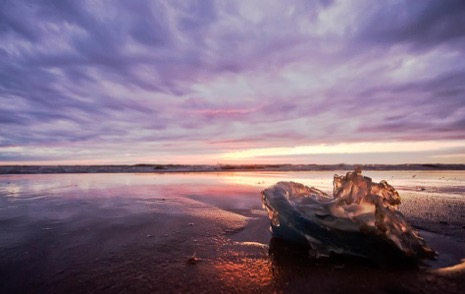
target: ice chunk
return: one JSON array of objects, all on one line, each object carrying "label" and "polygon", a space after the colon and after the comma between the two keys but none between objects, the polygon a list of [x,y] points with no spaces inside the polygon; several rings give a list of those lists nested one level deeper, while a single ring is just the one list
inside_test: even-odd
[{"label": "ice chunk", "polygon": [[334,182],[333,197],[315,188],[311,188],[298,183],[290,182],[280,182],[262,192],[262,202],[271,220],[271,229],[274,236],[296,242],[308,244],[317,256],[328,256],[332,253],[353,255],[371,258],[377,258],[382,256],[411,258],[409,259],[435,258],[436,254],[432,249],[428,247],[417,231],[406,221],[404,216],[397,209],[402,200],[396,190],[385,181],[375,183],[368,177],[363,176],[360,168],[343,176],[334,175]]}]

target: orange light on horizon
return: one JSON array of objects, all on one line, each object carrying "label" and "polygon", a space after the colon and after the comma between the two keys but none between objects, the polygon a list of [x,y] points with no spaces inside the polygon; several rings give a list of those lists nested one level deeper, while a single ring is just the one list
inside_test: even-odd
[{"label": "orange light on horizon", "polygon": [[465,147],[465,140],[450,140],[448,141],[427,141],[393,142],[370,142],[344,143],[329,145],[330,144],[310,145],[291,147],[265,148],[260,148],[250,149],[225,153],[220,157],[225,160],[241,160],[254,158],[280,156],[285,156],[319,154],[351,154],[374,153],[416,152],[421,152],[445,150],[450,148]]}]

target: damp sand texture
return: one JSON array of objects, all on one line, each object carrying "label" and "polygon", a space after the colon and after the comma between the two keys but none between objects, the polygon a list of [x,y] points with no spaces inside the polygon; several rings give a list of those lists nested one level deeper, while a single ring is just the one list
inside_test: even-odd
[{"label": "damp sand texture", "polygon": [[292,180],[330,192],[333,174],[346,171],[327,171],[323,172],[270,172],[162,174],[94,174],[4,175],[0,177],[0,293],[120,293],[124,292],[149,293],[159,292],[170,293],[223,293],[278,292],[295,293],[303,291],[341,293],[353,292],[358,293],[461,293],[465,285],[465,268],[459,261],[465,257],[465,175],[464,171],[416,172],[373,171],[364,173],[377,181],[385,179],[398,190],[403,202],[400,209],[412,225],[419,229],[429,245],[439,252],[439,260],[417,268],[376,265],[357,260],[312,260],[307,258],[306,251],[271,237],[268,218],[261,206],[260,191],[276,182]]}]

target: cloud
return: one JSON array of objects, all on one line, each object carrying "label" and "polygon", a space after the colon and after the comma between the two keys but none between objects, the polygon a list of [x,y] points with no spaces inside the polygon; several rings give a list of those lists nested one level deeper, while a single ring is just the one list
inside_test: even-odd
[{"label": "cloud", "polygon": [[461,28],[465,25],[465,2],[458,0],[452,0],[450,1],[392,2],[388,10],[380,6],[371,5],[369,15],[360,30],[361,38],[370,39],[376,42],[391,44],[394,43],[406,43],[411,44],[420,49],[428,48],[445,44],[457,45],[456,40],[463,44],[463,40],[465,33]]},{"label": "cloud", "polygon": [[[293,1],[287,2],[251,1],[241,2],[219,1],[50,1],[5,1],[0,11],[0,151],[3,160],[63,160],[72,155],[87,160],[129,153],[150,159],[167,156],[187,158],[196,154],[215,154],[248,148],[276,148],[345,142],[446,140],[464,137],[465,43],[463,2],[459,1],[384,2],[380,5],[367,1]],[[56,152],[38,152],[48,148]]]}]

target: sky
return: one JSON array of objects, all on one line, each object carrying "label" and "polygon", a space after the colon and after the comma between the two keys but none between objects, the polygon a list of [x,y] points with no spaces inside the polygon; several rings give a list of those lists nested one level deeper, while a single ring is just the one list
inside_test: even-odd
[{"label": "sky", "polygon": [[406,163],[465,163],[465,0],[384,1],[361,0],[231,1],[223,0],[133,1],[2,0],[0,4],[0,164],[102,164],[183,163],[187,164],[254,163],[332,164],[337,163],[391,164]]}]

